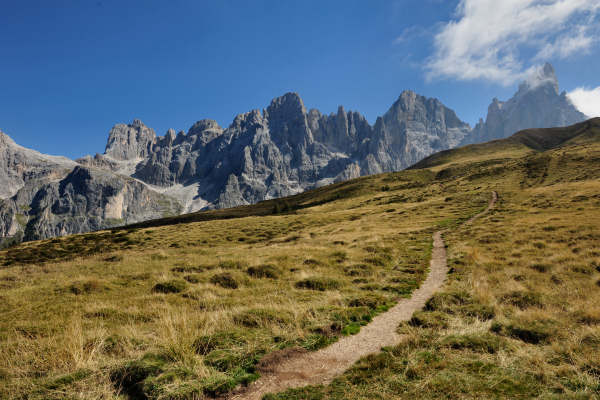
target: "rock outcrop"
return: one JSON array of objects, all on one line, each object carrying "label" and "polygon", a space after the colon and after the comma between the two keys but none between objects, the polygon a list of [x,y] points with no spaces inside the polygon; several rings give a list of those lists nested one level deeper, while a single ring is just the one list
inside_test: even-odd
[{"label": "rock outcrop", "polygon": [[554,69],[550,64],[546,64],[525,82],[520,85],[518,91],[512,98],[505,102],[500,101],[495,97],[488,109],[486,121],[481,120],[474,128],[472,133],[464,139],[463,144],[478,143],[505,138],[521,130],[533,128],[544,128],[568,126],[588,119],[584,114],[578,111],[568,98],[566,92],[559,93],[559,85]]},{"label": "rock outcrop", "polygon": [[105,151],[105,154],[117,160],[127,160],[139,158],[145,158],[149,153],[151,145],[154,143],[156,135],[154,130],[145,126],[141,121],[136,119],[130,125],[120,124],[116,125],[111,129]]},{"label": "rock outcrop", "polygon": [[[132,176],[149,184],[165,188],[181,185],[185,187],[196,184],[198,188],[197,196],[203,199],[209,208],[218,208],[254,203],[261,200],[294,194],[310,188],[367,174],[402,169],[436,151],[447,149],[458,144],[469,131],[469,126],[457,118],[454,112],[435,99],[428,99],[407,90],[373,128],[360,113],[339,108],[336,114],[324,115],[317,110],[307,111],[300,96],[293,92],[277,98],[263,111],[256,110],[238,115],[227,129],[223,129],[213,120],[203,120],[196,123],[185,133],[176,134],[171,129],[164,137],[144,136],[143,146],[133,146],[138,150],[129,152],[129,158],[124,159],[124,151],[117,152],[122,161],[138,160],[147,147],[147,154],[136,166]],[[107,162],[101,157],[115,159],[114,132],[122,130],[123,124],[111,129],[106,155],[84,160],[87,165],[100,165]],[[129,127],[136,126],[136,132],[154,132],[138,121]],[[128,137],[140,137],[131,133]],[[126,143],[140,143],[133,140]]]}]

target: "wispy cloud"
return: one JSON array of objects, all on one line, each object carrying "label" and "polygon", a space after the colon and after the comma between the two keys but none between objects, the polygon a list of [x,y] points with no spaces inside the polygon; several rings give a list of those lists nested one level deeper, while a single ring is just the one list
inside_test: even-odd
[{"label": "wispy cloud", "polygon": [[431,31],[421,26],[415,25],[406,28],[402,31],[398,37],[394,40],[394,44],[400,44],[413,41],[418,39],[427,37],[431,38],[433,35]]},{"label": "wispy cloud", "polygon": [[585,114],[590,117],[600,117],[600,87],[593,89],[586,88],[584,87],[580,87],[568,93],[568,96],[574,104],[579,110]]},{"label": "wispy cloud", "polygon": [[444,25],[434,38],[434,54],[427,60],[425,68],[429,79],[440,78],[450,78],[462,80],[473,80],[482,79],[508,85],[522,79],[532,72],[535,64],[542,59],[565,58],[577,53],[588,51],[595,42],[598,36],[596,17],[600,9],[600,1],[593,0],[461,0],[456,10],[456,18]]},{"label": "wispy cloud", "polygon": [[535,59],[542,60],[547,60],[553,58],[559,58],[563,59],[577,53],[587,53],[593,44],[598,39],[588,32],[590,31],[589,27],[578,27],[578,29],[574,29],[566,34],[557,37],[555,41],[551,43],[547,43],[538,53],[535,57]]}]

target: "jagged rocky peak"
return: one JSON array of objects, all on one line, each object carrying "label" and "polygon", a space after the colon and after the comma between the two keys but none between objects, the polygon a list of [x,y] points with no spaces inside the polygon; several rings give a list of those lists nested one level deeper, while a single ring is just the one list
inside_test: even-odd
[{"label": "jagged rocky peak", "polygon": [[460,136],[460,139],[470,131],[470,126],[459,119],[454,111],[446,107],[442,102],[435,98],[429,98],[416,94],[414,91],[408,90],[401,93],[398,99],[386,113],[383,118],[387,128],[394,130],[411,129],[416,129],[443,138],[449,138],[448,146],[453,147],[456,143],[456,136]]},{"label": "jagged rocky peak", "polygon": [[201,143],[205,144],[222,135],[224,131],[215,120],[209,119],[203,119],[196,122],[188,131],[188,136],[197,136]]},{"label": "jagged rocky peak", "polygon": [[375,137],[383,135],[385,146],[377,150],[377,154],[384,154],[386,148],[396,149],[395,153],[391,153],[391,157],[385,156],[390,159],[381,165],[386,165],[383,170],[395,170],[407,167],[434,152],[447,149],[456,146],[471,130],[470,126],[458,118],[454,111],[444,106],[438,99],[421,96],[412,91],[408,90],[401,93],[398,99],[384,115],[379,127],[375,127]]},{"label": "jagged rocky peak", "polygon": [[358,112],[350,111],[346,112],[343,106],[340,105],[336,113],[332,113],[329,115],[324,115],[316,109],[311,109],[307,115],[309,126],[315,140],[329,147],[336,152],[349,153],[356,151],[360,142],[370,136],[372,129],[365,117]]},{"label": "jagged rocky peak", "polygon": [[521,130],[533,128],[546,128],[572,125],[586,119],[585,115],[577,110],[568,98],[565,92],[559,94],[559,86],[555,71],[551,64],[546,64],[534,70],[524,82],[520,84],[518,90],[512,98],[505,102],[494,99],[488,108],[488,112],[485,122],[482,121],[476,125],[471,134],[463,140],[463,144],[484,142],[508,137]]},{"label": "jagged rocky peak", "polygon": [[436,98],[429,98],[419,95],[410,89],[402,92],[398,99],[390,108],[384,116],[385,123],[390,123],[392,119],[403,121],[429,121],[437,124],[441,124],[439,128],[457,128],[464,129],[470,126],[459,119],[454,111],[448,108],[440,101]]},{"label": "jagged rocky peak", "polygon": [[128,160],[146,157],[151,152],[151,148],[156,139],[156,134],[154,130],[144,125],[142,121],[136,119],[130,124],[117,124],[110,131],[106,147],[105,154],[117,160]]},{"label": "jagged rocky peak", "polygon": [[0,131],[0,146],[6,146],[11,145],[15,143],[10,136],[5,133],[1,130]]},{"label": "jagged rocky peak", "polygon": [[304,148],[314,141],[308,122],[306,109],[302,100],[298,93],[291,92],[279,97],[273,99],[265,112],[265,117],[268,121],[271,137],[279,144],[283,143]]},{"label": "jagged rocky peak", "polygon": [[546,63],[544,66],[536,68],[531,72],[529,76],[519,87],[519,92],[530,90],[533,90],[546,87],[552,90],[557,94],[559,93],[559,86],[558,79],[556,75],[554,67],[550,63]]},{"label": "jagged rocky peak", "polygon": [[267,109],[267,113],[271,116],[280,115],[286,116],[291,115],[306,115],[306,110],[304,104],[299,94],[294,92],[289,92],[281,96],[273,99],[271,103]]}]

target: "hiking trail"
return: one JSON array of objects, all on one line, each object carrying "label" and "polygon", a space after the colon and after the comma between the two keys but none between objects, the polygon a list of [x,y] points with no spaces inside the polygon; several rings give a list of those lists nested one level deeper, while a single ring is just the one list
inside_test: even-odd
[{"label": "hiking trail", "polygon": [[[447,273],[447,258],[445,245],[442,235],[448,230],[441,230],[433,233],[433,247],[429,273],[426,279],[410,298],[402,299],[386,312],[377,316],[356,335],[342,337],[340,340],[325,348],[314,352],[290,351],[283,351],[273,357],[272,362],[260,369],[261,377],[250,385],[239,389],[225,398],[233,400],[260,400],[266,393],[277,393],[292,388],[314,385],[326,384],[343,373],[362,357],[379,352],[381,348],[398,344],[402,338],[396,331],[399,324],[410,319],[413,313],[423,308],[426,302],[444,283]],[[489,212],[494,207],[498,197],[495,190],[486,209],[466,221],[467,225]]]}]

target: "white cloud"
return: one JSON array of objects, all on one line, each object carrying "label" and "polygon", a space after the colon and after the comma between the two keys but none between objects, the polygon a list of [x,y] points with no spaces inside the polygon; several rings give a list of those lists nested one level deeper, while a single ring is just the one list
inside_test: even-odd
[{"label": "white cloud", "polygon": [[552,43],[547,43],[538,53],[535,58],[541,60],[547,60],[555,57],[566,58],[576,53],[587,53],[592,45],[597,39],[589,34],[587,27],[579,27],[578,32],[569,32],[570,34],[560,36]]},{"label": "white cloud", "polygon": [[420,26],[414,25],[416,26],[411,26],[404,29],[400,34],[394,41],[394,44],[401,44],[406,42],[410,42],[425,37],[430,36],[431,38],[432,34],[431,31],[424,28]]},{"label": "white cloud", "polygon": [[583,113],[590,117],[600,117],[600,87],[593,89],[589,89],[584,87],[580,87],[568,93],[568,96],[577,108]]},{"label": "white cloud", "polygon": [[428,78],[454,78],[462,80],[484,79],[508,85],[525,77],[531,70],[533,64],[541,58],[567,57],[575,53],[587,51],[594,42],[596,33],[596,17],[600,8],[599,0],[461,0],[456,11],[456,19],[446,23],[434,38],[435,51],[426,64]]}]

